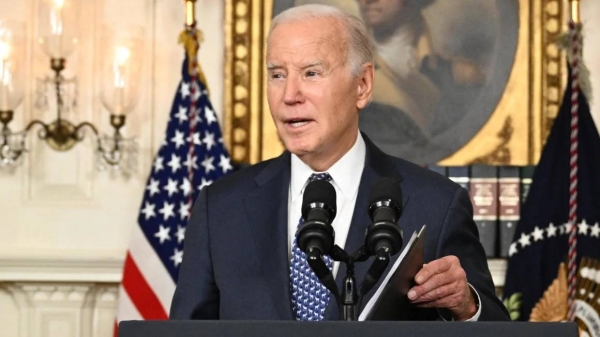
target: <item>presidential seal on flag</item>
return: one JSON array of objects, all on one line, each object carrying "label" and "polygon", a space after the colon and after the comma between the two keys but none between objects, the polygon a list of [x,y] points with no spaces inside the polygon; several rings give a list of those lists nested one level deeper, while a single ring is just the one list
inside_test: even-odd
[{"label": "presidential seal on flag", "polygon": [[[576,290],[577,296],[575,302],[575,319],[578,325],[581,336],[589,336],[596,337],[600,336],[600,260],[595,259],[583,258],[579,266]],[[568,317],[568,313],[569,309],[568,304],[567,268],[565,263],[560,263],[558,271],[558,276],[547,289],[542,297],[531,312],[530,321],[537,322],[560,321],[566,321]]]}]

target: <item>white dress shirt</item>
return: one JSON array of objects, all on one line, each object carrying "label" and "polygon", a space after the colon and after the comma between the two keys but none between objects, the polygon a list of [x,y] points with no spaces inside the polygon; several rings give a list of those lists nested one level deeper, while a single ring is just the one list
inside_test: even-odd
[{"label": "white dress shirt", "polygon": [[[331,183],[334,187],[336,192],[337,214],[331,225],[335,232],[335,243],[342,248],[344,247],[349,230],[357,198],[358,190],[364,166],[366,153],[365,143],[360,133],[358,133],[356,142],[350,150],[326,172],[332,177]],[[314,171],[307,165],[299,159],[296,155],[291,154],[291,176],[288,201],[288,257],[291,258],[291,253],[293,242],[301,215],[301,209],[304,190],[308,183],[309,177],[314,173],[324,173]],[[333,276],[335,277],[339,266],[339,262],[334,261],[333,266]]]},{"label": "white dress shirt", "polygon": [[[332,178],[331,183],[335,187],[336,194],[337,214],[332,224],[335,234],[335,243],[343,249],[349,232],[357,197],[358,191],[365,162],[366,154],[366,148],[364,140],[359,131],[355,144],[346,154],[327,171]],[[304,190],[308,183],[308,180],[313,173],[325,173],[314,171],[295,155],[291,154],[291,175],[288,200],[288,259],[291,259],[291,252],[300,218]],[[481,306],[479,305],[475,315],[467,321],[477,321],[481,312]],[[335,278],[340,263],[334,260],[332,272]],[[481,303],[479,299],[479,294],[474,289],[477,303]],[[446,321],[452,318],[445,318],[440,312],[440,317]]]}]

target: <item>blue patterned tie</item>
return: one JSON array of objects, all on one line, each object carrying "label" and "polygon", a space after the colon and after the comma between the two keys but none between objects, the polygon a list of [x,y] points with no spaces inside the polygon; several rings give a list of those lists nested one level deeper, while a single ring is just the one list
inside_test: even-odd
[{"label": "blue patterned tie", "polygon": [[[330,293],[325,286],[323,286],[308,264],[305,253],[300,250],[297,245],[297,231],[293,242],[292,251],[292,255],[290,267],[290,280],[292,295],[292,307],[296,320],[305,321],[319,321],[323,320],[325,310],[329,301]],[[331,181],[332,177],[327,173],[314,174],[310,175],[309,182],[320,180]],[[324,260],[328,268],[332,270],[332,259],[328,256],[324,256]],[[304,223],[304,219],[301,215],[298,228]]]}]

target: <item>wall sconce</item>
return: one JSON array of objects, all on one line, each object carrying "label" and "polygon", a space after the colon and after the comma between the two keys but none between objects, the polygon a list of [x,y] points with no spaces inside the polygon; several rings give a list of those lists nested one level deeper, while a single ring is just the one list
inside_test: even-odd
[{"label": "wall sconce", "polygon": [[66,118],[76,109],[77,85],[76,78],[66,79],[62,73],[67,64],[67,59],[75,49],[79,41],[76,35],[78,16],[77,0],[43,0],[39,5],[38,41],[44,52],[49,58],[53,76],[38,80],[38,90],[35,105],[37,109],[48,110],[55,106],[56,116],[52,122],[46,123],[41,120],[31,120],[22,131],[14,132],[8,126],[23,98],[24,77],[25,41],[24,26],[7,21],[0,21],[0,166],[16,166],[22,154],[27,151],[25,141],[30,131],[38,129],[37,135],[56,151],[67,151],[85,138],[85,130],[91,131],[97,138],[96,152],[101,168],[107,167],[120,168],[123,163],[123,155],[136,151],[135,139],[123,137],[121,130],[126,120],[125,115],[132,111],[139,98],[144,34],[143,29],[126,27],[117,31],[105,27],[102,32],[100,49],[101,77],[100,95],[103,107],[110,112],[110,123],[114,132],[110,135],[100,134],[96,126],[86,120],[77,124]]}]

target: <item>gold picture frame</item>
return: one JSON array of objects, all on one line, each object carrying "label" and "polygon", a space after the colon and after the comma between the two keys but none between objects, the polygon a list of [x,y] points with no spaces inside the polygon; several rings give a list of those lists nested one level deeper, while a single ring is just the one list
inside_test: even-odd
[{"label": "gold picture frame", "polygon": [[[567,8],[566,0],[519,0],[519,28],[516,55],[506,88],[495,110],[487,122],[471,140],[455,153],[440,162],[441,165],[465,165],[475,163],[502,165],[525,165],[537,162],[552,123],[558,112],[565,82],[565,57],[558,47],[557,42],[566,22]],[[284,150],[271,118],[266,98],[266,75],[264,63],[265,42],[272,16],[273,0],[226,0],[226,17],[225,21],[226,45],[224,140],[235,161],[251,164],[277,156]]]}]

